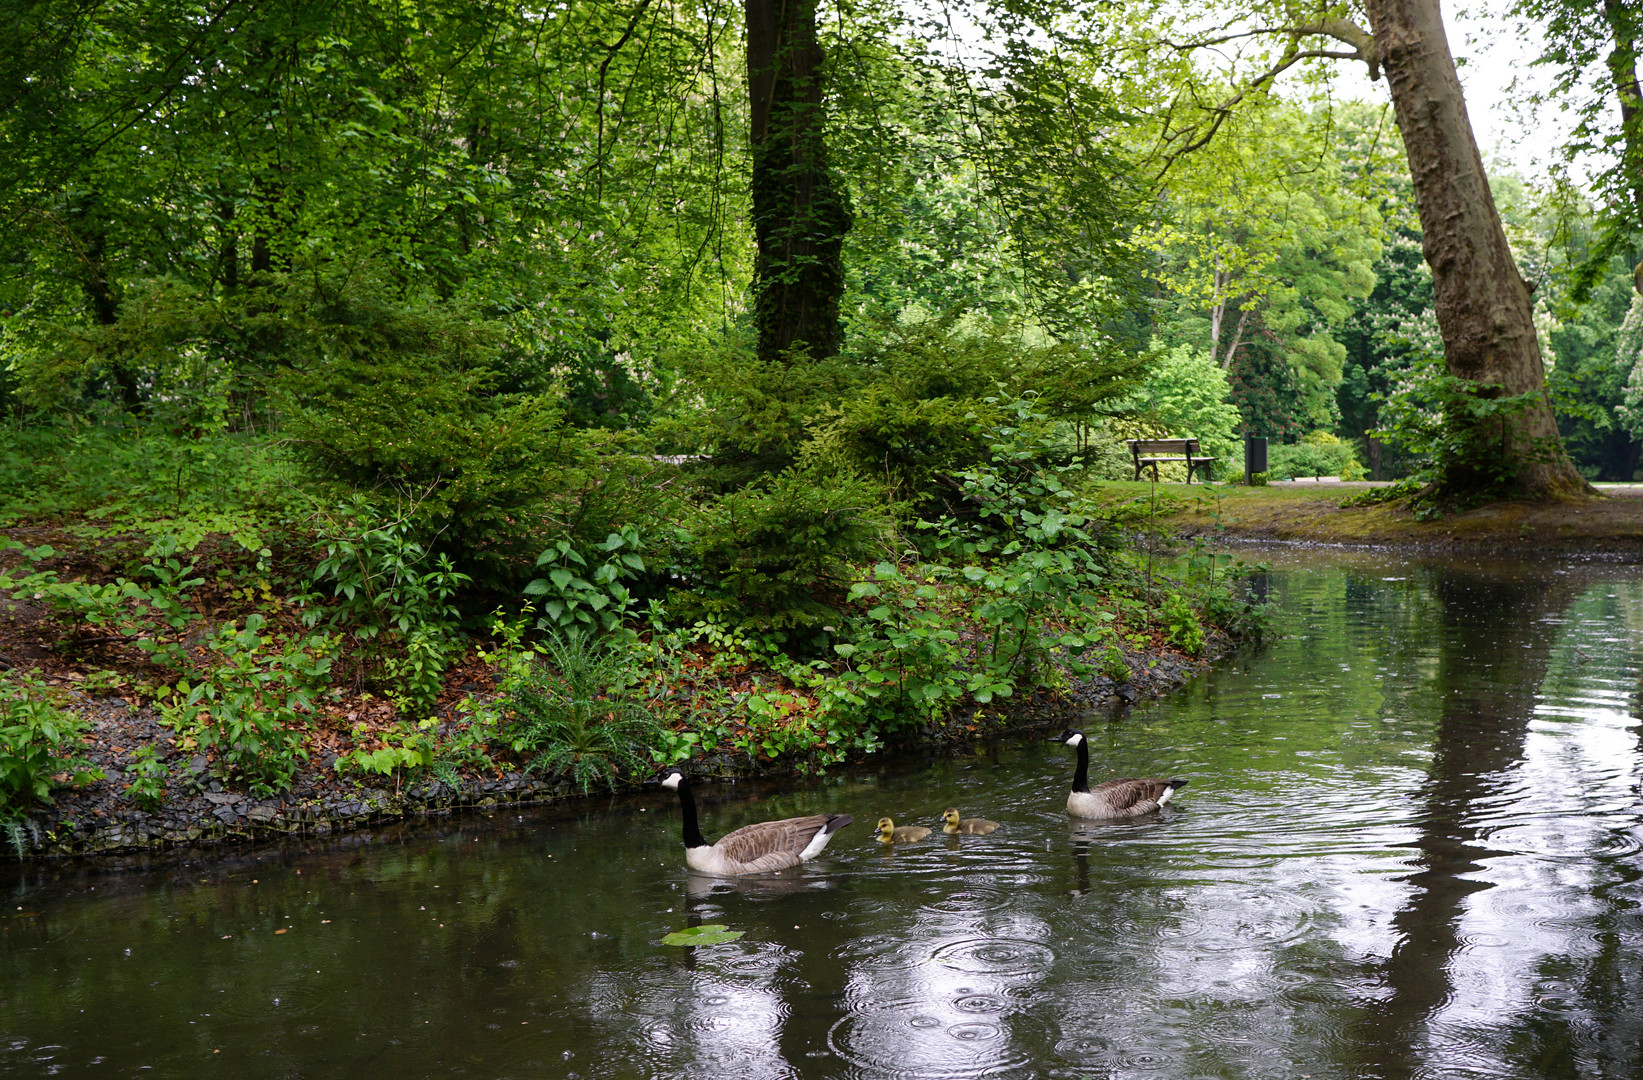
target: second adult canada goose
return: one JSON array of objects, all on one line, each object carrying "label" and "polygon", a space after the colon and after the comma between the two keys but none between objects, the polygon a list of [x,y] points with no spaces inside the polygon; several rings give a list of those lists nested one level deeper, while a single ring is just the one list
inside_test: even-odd
[{"label": "second adult canada goose", "polygon": [[943,815],[943,832],[949,835],[987,835],[999,829],[998,823],[989,820],[977,818],[961,819],[957,808],[948,808]]},{"label": "second adult canada goose", "polygon": [[1075,817],[1091,819],[1112,819],[1134,817],[1157,810],[1171,799],[1175,791],[1189,783],[1184,779],[1130,778],[1107,781],[1091,789],[1088,783],[1088,753],[1086,736],[1080,731],[1068,730],[1050,740],[1074,747],[1077,752],[1077,766],[1067,804],[1069,814]]},{"label": "second adult canada goose", "polygon": [[884,816],[878,821],[879,838],[882,843],[889,844],[919,841],[930,835],[931,829],[920,826],[908,826],[896,827],[892,819]]},{"label": "second adult canada goose", "polygon": [[661,783],[664,788],[677,791],[683,814],[683,831],[687,866],[701,873],[730,877],[785,869],[813,859],[823,850],[836,831],[852,822],[851,815],[812,815],[746,825],[720,838],[710,846],[700,832],[695,804],[688,780],[681,771],[673,770]]}]

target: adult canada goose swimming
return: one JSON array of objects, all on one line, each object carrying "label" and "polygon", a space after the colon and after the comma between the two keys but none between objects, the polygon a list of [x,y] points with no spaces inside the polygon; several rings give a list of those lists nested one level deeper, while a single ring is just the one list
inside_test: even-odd
[{"label": "adult canada goose swimming", "polygon": [[890,817],[883,817],[878,822],[879,838],[882,843],[889,844],[920,841],[931,834],[931,829],[920,826],[910,826],[896,827]]},{"label": "adult canada goose swimming", "polygon": [[747,825],[720,838],[715,844],[709,845],[700,832],[695,805],[688,780],[681,771],[673,770],[660,782],[663,787],[678,792],[682,810],[687,866],[701,873],[730,877],[785,869],[813,859],[825,848],[833,833],[852,822],[851,815],[813,815]]},{"label": "adult canada goose swimming", "polygon": [[1077,766],[1067,804],[1069,814],[1075,817],[1091,819],[1110,819],[1134,817],[1157,810],[1171,799],[1175,791],[1189,783],[1184,779],[1130,778],[1107,781],[1091,789],[1088,783],[1088,753],[1086,736],[1080,731],[1069,730],[1050,739],[1074,747],[1077,752]]},{"label": "adult canada goose swimming", "polygon": [[999,828],[998,823],[980,818],[960,819],[958,808],[948,808],[943,815],[943,832],[950,835],[983,835],[992,833]]}]

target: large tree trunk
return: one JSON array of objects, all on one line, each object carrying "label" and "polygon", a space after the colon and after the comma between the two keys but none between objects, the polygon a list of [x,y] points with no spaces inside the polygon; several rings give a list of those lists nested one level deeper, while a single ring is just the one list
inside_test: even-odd
[{"label": "large tree trunk", "polygon": [[842,242],[851,220],[843,196],[828,170],[824,147],[824,55],[815,33],[815,0],[745,0],[751,126],[753,218],[757,245],[754,310],[760,359],[775,360],[802,346],[813,359],[835,355],[840,343],[839,301],[843,290]]},{"label": "large tree trunk", "polygon": [[[1496,441],[1499,455],[1516,467],[1513,485],[1523,496],[1548,497],[1583,495],[1592,491],[1574,468],[1563,447],[1544,388],[1544,367],[1533,322],[1530,290],[1513,261],[1486,178],[1447,41],[1438,0],[1365,0],[1379,62],[1388,79],[1396,118],[1406,148],[1423,235],[1424,253],[1434,279],[1435,306],[1449,373],[1477,384],[1480,397],[1537,394],[1539,399],[1500,423],[1501,430],[1473,433]],[[1478,485],[1483,477],[1459,474],[1441,482],[1455,490]]]}]

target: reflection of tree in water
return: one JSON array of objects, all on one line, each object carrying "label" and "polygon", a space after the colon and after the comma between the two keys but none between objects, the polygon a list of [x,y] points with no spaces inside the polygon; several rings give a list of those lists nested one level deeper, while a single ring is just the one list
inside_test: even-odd
[{"label": "reflection of tree in water", "polygon": [[[1586,957],[1548,956],[1537,968],[1535,983],[1545,991],[1512,1028],[1509,1049],[1512,1059],[1527,1064],[1537,1076],[1555,1080],[1567,1077],[1643,1077],[1643,905],[1643,871],[1635,818],[1601,832],[1591,856],[1602,865],[1602,878],[1592,886],[1591,895],[1596,903],[1588,940],[1596,946],[1595,953]],[[1621,589],[1599,601],[1606,629],[1619,623],[1629,641],[1643,640],[1643,588]],[[1572,644],[1564,652],[1561,674],[1565,692],[1579,694],[1580,684],[1575,672],[1584,671],[1594,657]],[[1632,770],[1631,794],[1636,796],[1637,762],[1643,762],[1643,689],[1639,689],[1628,702],[1633,734],[1639,744]]]},{"label": "reflection of tree in water", "polygon": [[1441,703],[1428,778],[1420,790],[1415,862],[1420,868],[1407,879],[1414,891],[1392,921],[1399,940],[1376,974],[1388,993],[1363,1017],[1357,1035],[1368,1076],[1396,1079],[1417,1073],[1425,1027],[1455,992],[1451,965],[1460,949],[1459,924],[1469,897],[1492,883],[1461,877],[1482,870],[1493,853],[1480,841],[1484,818],[1476,807],[1503,788],[1508,771],[1521,761],[1535,699],[1558,629],[1543,617],[1564,611],[1572,599],[1568,576],[1485,576],[1447,569],[1433,580],[1441,604],[1436,681]]}]

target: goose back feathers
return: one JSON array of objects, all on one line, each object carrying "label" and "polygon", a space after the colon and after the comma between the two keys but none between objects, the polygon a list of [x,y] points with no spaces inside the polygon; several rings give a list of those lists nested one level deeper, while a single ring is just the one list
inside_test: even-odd
[{"label": "goose back feathers", "polygon": [[1177,790],[1187,785],[1186,779],[1128,778],[1108,781],[1091,788],[1088,783],[1088,757],[1087,740],[1082,732],[1069,730],[1055,739],[1076,749],[1077,765],[1067,805],[1070,816],[1089,819],[1116,819],[1134,817],[1155,811],[1168,802]]},{"label": "goose back feathers", "polygon": [[682,809],[687,866],[700,873],[731,877],[787,869],[814,858],[824,849],[835,832],[854,821],[850,815],[812,815],[752,824],[733,831],[710,845],[701,834],[689,782],[681,772],[673,771],[662,782],[662,787],[677,791]]}]

